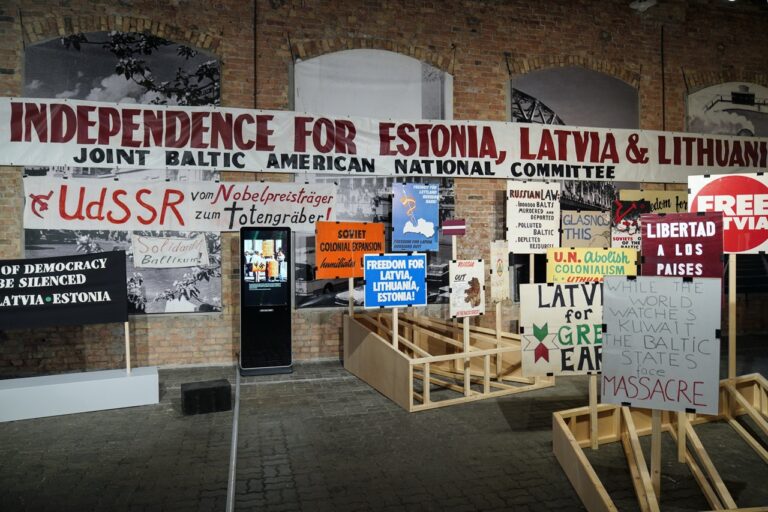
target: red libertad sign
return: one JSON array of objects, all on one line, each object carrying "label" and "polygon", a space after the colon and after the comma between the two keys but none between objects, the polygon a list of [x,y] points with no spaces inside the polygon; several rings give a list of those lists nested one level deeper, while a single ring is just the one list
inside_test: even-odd
[{"label": "red libertad sign", "polygon": [[722,277],[723,266],[721,257],[723,249],[723,218],[721,213],[681,213],[677,214],[647,214],[641,216],[643,261],[641,271],[644,276],[713,277],[717,278]]},{"label": "red libertad sign", "polygon": [[768,177],[761,173],[717,176],[689,176],[689,209],[693,212],[723,212],[724,243],[724,253],[758,253],[768,250]]}]

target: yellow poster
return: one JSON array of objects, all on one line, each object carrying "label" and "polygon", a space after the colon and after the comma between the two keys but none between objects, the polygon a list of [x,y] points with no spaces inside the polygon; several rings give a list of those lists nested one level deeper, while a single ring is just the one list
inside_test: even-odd
[{"label": "yellow poster", "polygon": [[547,252],[547,283],[574,282],[602,282],[605,276],[637,276],[637,251],[633,249],[617,248],[550,248]]}]

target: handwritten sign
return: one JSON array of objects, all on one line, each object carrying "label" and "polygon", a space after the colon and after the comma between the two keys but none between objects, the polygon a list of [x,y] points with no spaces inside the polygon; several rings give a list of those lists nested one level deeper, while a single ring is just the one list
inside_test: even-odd
[{"label": "handwritten sign", "polygon": [[634,202],[643,200],[649,203],[650,212],[655,213],[684,213],[688,211],[688,195],[686,190],[671,190],[621,189],[619,192],[619,197],[621,201]]},{"label": "handwritten sign", "polygon": [[632,279],[607,276],[604,282],[602,394],[603,402],[672,411],[692,410],[700,414],[717,414],[719,377],[720,343],[719,339],[720,317],[721,279],[698,278],[688,281],[681,278],[643,276]]},{"label": "handwritten sign", "polygon": [[650,276],[715,277],[722,277],[723,270],[722,257],[723,242],[722,225],[722,215],[718,213],[695,214],[690,212],[678,214],[650,214],[641,216],[643,234],[642,239],[643,259],[641,275]]},{"label": "handwritten sign", "polygon": [[132,238],[133,260],[134,267],[141,268],[177,268],[209,265],[209,255],[205,236],[201,235],[188,238],[176,238],[148,237],[133,234]]},{"label": "handwritten sign", "polygon": [[295,231],[312,232],[316,221],[335,220],[336,186],[327,184],[274,183],[247,182],[229,183],[199,182],[128,182],[87,179],[55,179],[47,177],[25,177],[24,182],[24,228],[31,229],[99,230],[132,231],[163,230],[206,232],[239,231],[242,226],[286,226]]},{"label": "handwritten sign", "polygon": [[548,248],[559,246],[560,196],[560,183],[525,182],[507,181],[506,221],[507,225],[507,238],[509,245],[509,251],[515,253],[545,253]]},{"label": "handwritten sign", "polygon": [[450,262],[449,267],[450,296],[449,311],[450,317],[462,317],[477,316],[485,313],[484,260],[455,260]]},{"label": "handwritten sign", "polygon": [[601,367],[602,337],[602,284],[593,282],[576,284],[520,284],[520,313],[522,349],[522,370],[524,376],[537,376],[597,373]]},{"label": "handwritten sign", "polygon": [[317,266],[316,275],[317,279],[328,279],[358,277],[363,277],[363,270],[362,259],[365,254],[380,254],[385,252],[385,243],[384,224],[378,223],[352,222],[317,222],[316,227],[316,256]]},{"label": "handwritten sign", "polygon": [[636,262],[638,253],[633,249],[583,248],[552,248],[547,251],[547,283],[566,282],[602,282],[604,276],[615,275],[635,276],[637,272]]},{"label": "handwritten sign", "polygon": [[595,247],[606,248],[611,246],[611,227],[610,212],[576,211],[562,211],[561,218],[562,233],[560,246],[565,247]]},{"label": "handwritten sign", "polygon": [[411,306],[426,306],[426,254],[392,254],[374,255],[366,254],[364,258],[364,271],[365,283],[364,306],[368,308],[385,307],[389,308]]},{"label": "handwritten sign", "polygon": [[491,297],[494,302],[501,302],[510,298],[510,292],[511,284],[510,279],[508,246],[506,240],[497,240],[490,243],[491,271],[490,275],[491,291]]}]

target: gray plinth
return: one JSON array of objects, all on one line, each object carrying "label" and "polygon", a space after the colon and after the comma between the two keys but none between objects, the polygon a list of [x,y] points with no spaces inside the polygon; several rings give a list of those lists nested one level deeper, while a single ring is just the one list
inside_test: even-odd
[{"label": "gray plinth", "polygon": [[142,367],[133,369],[129,376],[125,370],[111,370],[16,379],[0,380],[0,422],[137,406],[155,404],[159,403],[159,384],[157,367]]}]

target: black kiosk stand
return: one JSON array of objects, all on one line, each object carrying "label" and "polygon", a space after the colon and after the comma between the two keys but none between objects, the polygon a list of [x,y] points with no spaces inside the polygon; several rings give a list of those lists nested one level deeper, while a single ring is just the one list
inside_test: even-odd
[{"label": "black kiosk stand", "polygon": [[291,332],[291,273],[290,228],[249,227],[240,229],[241,278],[240,339],[240,374],[246,376],[285,373],[292,373]]}]

